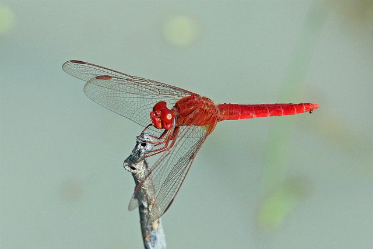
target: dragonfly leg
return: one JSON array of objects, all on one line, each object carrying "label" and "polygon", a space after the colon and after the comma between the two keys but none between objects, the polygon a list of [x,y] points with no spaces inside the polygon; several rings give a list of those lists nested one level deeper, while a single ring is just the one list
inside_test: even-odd
[{"label": "dragonfly leg", "polygon": [[[157,142],[155,141],[149,142],[155,144],[155,146],[163,144],[163,145],[161,148],[155,149],[147,153],[146,157],[149,157],[163,152],[168,150],[173,147],[176,141],[177,134],[179,133],[179,127],[175,127],[175,128],[169,130],[165,130],[161,135],[160,137],[151,136],[154,138],[158,140],[163,140]],[[171,139],[172,141],[170,145],[170,143]]]},{"label": "dragonfly leg", "polygon": [[179,127],[175,127],[174,132],[173,131],[171,138],[169,139],[173,141],[172,142],[169,147],[170,148],[172,148],[174,145],[176,141],[176,139],[180,129]]},{"label": "dragonfly leg", "polygon": [[[168,130],[165,130],[159,137],[149,134],[148,135],[153,138],[159,140],[160,140],[167,134]],[[145,127],[141,133],[142,134],[144,134],[147,129],[152,126],[154,125],[150,124],[149,125]],[[154,143],[159,143],[157,142],[151,142]]]},{"label": "dragonfly leg", "polygon": [[[161,141],[167,133],[168,134],[169,134],[169,130],[165,130],[159,137],[149,134],[148,135],[152,138],[153,138],[158,141],[147,141],[150,143],[154,144],[156,146],[161,144],[166,143],[167,137],[162,141]],[[143,133],[147,130],[146,129],[150,127],[152,125],[148,125],[142,132],[141,134],[145,134]]]}]

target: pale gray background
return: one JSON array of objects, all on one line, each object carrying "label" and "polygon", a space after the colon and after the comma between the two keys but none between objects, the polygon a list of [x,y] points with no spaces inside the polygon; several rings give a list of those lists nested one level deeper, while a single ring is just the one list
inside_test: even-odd
[{"label": "pale gray background", "polygon": [[[174,203],[163,219],[169,248],[369,248],[373,246],[373,174],[372,153],[373,14],[371,1],[290,1],[187,1],[183,2],[125,1],[51,1],[1,0],[0,6],[14,14],[14,24],[8,31],[0,34],[1,136],[1,180],[0,248],[142,248],[138,213],[126,211],[134,185],[131,175],[122,168],[122,162],[129,154],[142,127],[97,105],[86,97],[82,90],[84,83],[64,73],[60,67],[66,60],[75,59],[87,61],[131,74],[175,85],[209,97],[215,101],[239,103],[317,102],[323,107],[313,113],[287,117],[225,122],[219,124],[200,151]],[[263,227],[257,221],[262,205],[271,193],[262,181],[265,171],[268,145],[276,138],[271,135],[279,118],[295,125],[284,144],[287,148],[285,182],[294,181],[305,189],[296,203],[275,227]],[[314,4],[318,4],[324,20],[312,52],[300,95],[280,99],[280,92],[286,91],[283,81],[298,40],[304,30],[303,24]],[[179,14],[193,20],[197,33],[196,39],[183,47],[171,43],[164,35],[165,23]]]}]

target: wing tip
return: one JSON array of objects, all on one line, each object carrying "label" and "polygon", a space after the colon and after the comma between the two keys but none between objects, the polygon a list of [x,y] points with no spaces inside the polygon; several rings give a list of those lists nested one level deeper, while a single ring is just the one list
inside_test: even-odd
[{"label": "wing tip", "polygon": [[66,61],[62,66],[62,68],[66,73],[67,71],[67,70],[69,66],[69,65],[74,64],[87,64],[87,62],[85,62],[78,60],[68,60],[70,61]]}]

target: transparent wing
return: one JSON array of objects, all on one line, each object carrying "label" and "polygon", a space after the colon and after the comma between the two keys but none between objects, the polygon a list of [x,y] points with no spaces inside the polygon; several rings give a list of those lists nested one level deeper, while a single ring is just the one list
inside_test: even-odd
[{"label": "transparent wing", "polygon": [[[160,101],[166,101],[170,109],[177,101],[183,97],[191,95],[192,92],[176,87],[159,82],[146,79],[122,73],[96,65],[84,62],[72,60],[64,63],[62,67],[65,72],[77,78],[87,81],[84,90],[85,94],[94,101],[110,110],[123,116],[145,127],[150,123],[150,119],[149,115],[154,105]],[[104,76],[111,76],[109,77],[102,77]]]},{"label": "transparent wing", "polygon": [[92,100],[108,109],[125,117],[145,127],[146,126],[151,123],[150,114],[154,105],[160,101],[166,101],[169,108],[172,108],[175,104],[182,96],[174,94],[170,94],[166,92],[167,89],[161,93],[158,92],[154,86],[149,87],[149,85],[134,80],[110,77],[106,79],[94,78],[88,81],[84,87],[84,93]]},{"label": "transparent wing", "polygon": [[211,125],[205,126],[181,126],[177,139],[174,146],[168,152],[164,152],[151,169],[143,181],[138,186],[130,201],[128,209],[133,210],[140,204],[136,198],[136,195],[142,184],[149,186],[154,186],[155,194],[153,198],[154,202],[150,210],[151,214],[150,220],[153,221],[157,219],[163,215],[171,205],[185,178],[195,157],[205,140],[216,124],[216,119],[210,121]]},{"label": "transparent wing", "polygon": [[62,65],[62,69],[67,73],[75,77],[84,81],[88,81],[93,78],[104,75],[112,76],[118,78],[133,80],[147,84],[152,88],[157,88],[152,90],[154,91],[159,90],[160,93],[164,91],[174,95],[177,92],[183,96],[187,96],[193,93],[181,88],[155,81],[127,74],[110,69],[97,65],[91,63],[75,60],[71,60],[66,62]]}]

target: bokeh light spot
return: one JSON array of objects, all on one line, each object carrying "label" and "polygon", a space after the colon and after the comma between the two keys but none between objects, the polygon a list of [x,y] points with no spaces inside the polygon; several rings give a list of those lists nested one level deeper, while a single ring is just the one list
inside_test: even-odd
[{"label": "bokeh light spot", "polygon": [[164,36],[167,41],[173,45],[182,46],[190,45],[192,43],[198,38],[199,32],[199,26],[197,21],[187,16],[183,16],[179,15],[180,16],[175,16],[168,19],[165,23],[163,31]]},{"label": "bokeh light spot", "polygon": [[15,16],[13,10],[9,7],[5,5],[0,4],[0,35],[4,34],[5,33],[14,27],[15,21]]}]

